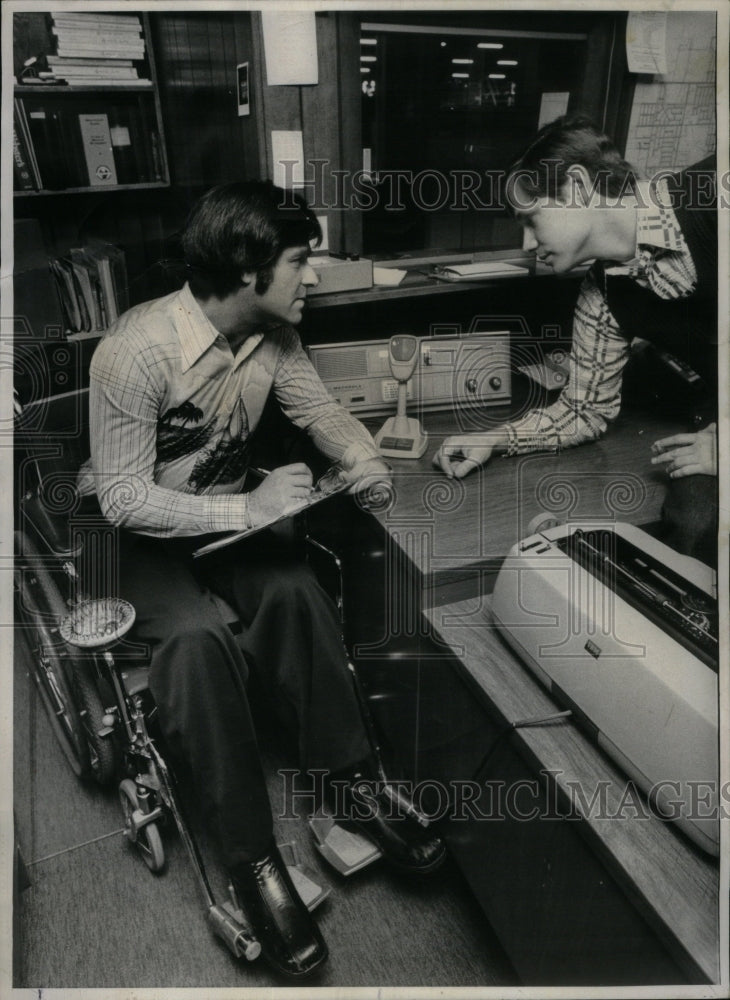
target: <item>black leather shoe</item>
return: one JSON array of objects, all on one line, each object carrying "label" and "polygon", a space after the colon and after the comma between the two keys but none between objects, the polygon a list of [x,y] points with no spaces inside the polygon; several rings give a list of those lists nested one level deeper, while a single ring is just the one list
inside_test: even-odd
[{"label": "black leather shoe", "polygon": [[383,782],[371,780],[356,775],[346,784],[337,781],[338,788],[336,793],[330,788],[330,803],[334,804],[338,821],[341,817],[344,824],[352,826],[372,840],[381,850],[386,860],[402,871],[415,874],[431,873],[441,866],[446,856],[446,848],[443,841],[437,834],[421,825],[404,810],[402,793],[400,803],[392,799],[385,791]]},{"label": "black leather shoe", "polygon": [[327,948],[320,931],[294,886],[276,845],[272,842],[269,850],[255,861],[241,865],[230,874],[241,905],[261,946],[263,956],[274,969],[289,977],[300,978],[311,974],[324,963],[328,955]]}]

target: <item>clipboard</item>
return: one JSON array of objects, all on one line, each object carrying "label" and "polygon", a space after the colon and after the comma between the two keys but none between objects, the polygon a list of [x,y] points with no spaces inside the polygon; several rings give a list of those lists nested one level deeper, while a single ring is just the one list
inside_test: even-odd
[{"label": "clipboard", "polygon": [[280,515],[254,527],[232,532],[203,545],[192,552],[192,558],[198,558],[250,537],[278,523],[301,513],[313,507],[332,496],[345,492],[352,484],[341,477],[337,466],[332,466],[317,482],[313,487],[308,497],[293,505]]}]

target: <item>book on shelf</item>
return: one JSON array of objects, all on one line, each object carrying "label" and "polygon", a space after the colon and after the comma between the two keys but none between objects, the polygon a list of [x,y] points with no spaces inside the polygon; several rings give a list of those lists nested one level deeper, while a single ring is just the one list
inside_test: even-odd
[{"label": "book on shelf", "polygon": [[106,310],[102,294],[100,278],[96,262],[90,254],[83,248],[71,248],[69,252],[69,258],[84,300],[85,312],[89,316],[88,329],[93,332],[102,332],[108,325]]},{"label": "book on shelf", "polygon": [[96,41],[100,40],[121,41],[133,41],[142,42],[141,28],[139,25],[112,26],[106,25],[97,26],[85,25],[78,26],[54,22],[51,31],[56,37],[67,39]]},{"label": "book on shelf", "polygon": [[32,167],[29,148],[18,122],[16,112],[14,116],[13,131],[13,156],[14,190],[35,190],[38,185]]},{"label": "book on shelf", "polygon": [[111,12],[107,11],[103,12],[96,11],[92,12],[86,12],[82,10],[52,10],[49,16],[53,22],[74,22],[88,25],[103,24],[118,24],[125,26],[132,22],[142,24],[138,14],[128,13],[121,11]]},{"label": "book on shelf", "polygon": [[102,49],[128,49],[132,51],[144,53],[144,41],[140,36],[124,35],[116,37],[110,34],[80,34],[68,35],[64,33],[60,35],[53,33],[56,40],[56,55],[63,56],[63,49],[75,48],[95,50]]},{"label": "book on shelf", "polygon": [[83,291],[78,280],[78,274],[75,270],[69,257],[62,256],[51,260],[50,267],[56,281],[57,292],[60,300],[66,329],[71,332],[88,332],[91,328],[91,320]]},{"label": "book on shelf", "polygon": [[81,68],[96,69],[103,68],[111,65],[115,67],[130,69],[134,68],[134,64],[132,60],[110,60],[94,57],[59,57],[50,55],[46,58],[50,70],[69,68]]},{"label": "book on shelf", "polygon": [[[164,160],[154,110],[149,101],[83,94],[72,101],[55,93],[40,94],[16,98],[14,160],[16,190],[52,190],[149,183],[164,181]],[[25,163],[26,173],[20,176],[20,164]],[[28,187],[27,172],[34,184]]]},{"label": "book on shelf", "polygon": [[90,186],[112,186],[118,183],[108,115],[104,114],[81,114],[78,116]]},{"label": "book on shelf", "polygon": [[92,57],[110,59],[130,59],[139,61],[144,58],[144,48],[137,48],[114,46],[81,46],[80,45],[58,47],[56,55],[60,57]]},{"label": "book on shelf", "polygon": [[104,67],[74,67],[54,66],[53,75],[68,80],[77,80],[84,84],[94,85],[99,82],[107,79],[120,80],[138,81],[140,78],[135,69],[124,67],[118,68],[110,64]]},{"label": "book on shelf", "polygon": [[42,181],[23,103],[16,98],[14,102],[14,125],[17,131],[18,145],[18,160],[22,160],[25,167],[31,174],[36,189],[42,189]]},{"label": "book on shelf", "polygon": [[13,132],[13,163],[14,185],[14,190],[35,190],[35,184],[29,164],[27,151],[23,151],[15,124],[14,123]]},{"label": "book on shelf", "polygon": [[108,78],[91,79],[84,77],[75,77],[71,78],[64,76],[59,78],[70,86],[77,87],[103,87],[135,89],[139,89],[145,87],[152,87],[152,81],[145,79],[126,80],[112,77]]},{"label": "book on shelf", "polygon": [[146,46],[139,17],[135,15],[118,15],[90,14],[83,17],[53,13],[51,17],[50,29],[51,39],[55,49],[54,59],[91,59],[140,61],[145,59]]},{"label": "book on shelf", "polygon": [[98,336],[129,307],[126,267],[124,252],[114,245],[100,241],[92,241],[82,247],[72,248],[65,254],[49,260],[50,268],[55,280],[64,320],[69,339],[82,339],[86,336]]},{"label": "book on shelf", "polygon": [[134,24],[141,29],[141,22],[138,15],[121,13],[88,13],[69,10],[65,11],[52,11],[50,15],[52,24],[67,25],[91,28],[104,26],[109,27],[117,26],[123,28],[127,28]]},{"label": "book on shelf", "polygon": [[82,77],[92,83],[98,78],[112,77],[123,79],[140,79],[136,68],[132,65],[130,60],[94,60],[90,65],[79,59],[67,59],[57,58],[48,60],[49,69],[56,77]]}]

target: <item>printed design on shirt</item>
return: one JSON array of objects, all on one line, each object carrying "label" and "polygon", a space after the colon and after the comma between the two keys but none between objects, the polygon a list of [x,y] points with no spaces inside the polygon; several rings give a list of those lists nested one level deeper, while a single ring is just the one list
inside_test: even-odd
[{"label": "printed design on shirt", "polygon": [[195,493],[200,493],[218,484],[235,482],[243,477],[248,467],[251,444],[248,415],[243,400],[239,399],[233,410],[227,427],[222,437],[212,446],[204,451],[196,461],[190,474],[188,484]]},{"label": "printed design on shirt", "polygon": [[205,446],[214,432],[215,421],[211,420],[201,424],[204,415],[202,410],[189,400],[168,410],[157,419],[157,460],[162,463],[169,462],[184,456],[195,453]]}]

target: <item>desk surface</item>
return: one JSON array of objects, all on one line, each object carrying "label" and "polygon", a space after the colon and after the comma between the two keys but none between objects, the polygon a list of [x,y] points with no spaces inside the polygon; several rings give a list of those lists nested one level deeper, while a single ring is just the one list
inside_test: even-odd
[{"label": "desk surface", "polygon": [[[432,457],[444,438],[455,432],[455,418],[449,414],[426,414],[423,422],[429,434],[428,450],[420,460],[392,460],[394,471],[394,500],[388,508],[374,513],[392,540],[404,550],[422,577],[424,590],[435,589],[427,603],[439,603],[438,592],[445,593],[461,580],[474,593],[482,589],[480,573],[494,570],[513,544],[527,535],[530,519],[544,512],[568,522],[594,518],[624,521],[639,525],[658,520],[666,488],[666,473],[651,465],[650,445],[657,439],[684,429],[680,422],[647,416],[620,416],[601,441],[556,453],[539,453],[510,458],[494,457],[486,467],[460,480],[449,480],[432,466]],[[468,412],[463,418],[465,431],[484,429],[470,424]],[[496,426],[496,416],[489,425]]]},{"label": "desk surface", "polygon": [[[645,524],[658,519],[666,488],[666,474],[651,466],[650,444],[658,438],[682,429],[677,422],[648,416],[621,416],[601,441],[557,454],[538,454],[509,459],[495,458],[483,469],[461,481],[448,480],[433,469],[430,461],[442,438],[454,432],[454,418],[447,415],[429,415],[424,422],[430,435],[428,451],[420,461],[394,460],[395,499],[389,508],[376,514],[392,543],[409,560],[421,585],[421,604],[431,624],[453,651],[485,701],[507,722],[554,713],[555,703],[493,632],[489,616],[486,573],[495,571],[512,544],[527,534],[528,521],[543,510],[563,520],[599,518]],[[718,977],[718,867],[668,825],[655,819],[618,821],[591,816],[585,820],[585,832],[594,850],[671,951],[679,951],[686,963],[713,982]],[[610,781],[609,804],[617,807],[627,783],[622,773],[569,722],[554,726],[520,730],[516,736],[537,773],[541,768],[560,771],[558,782],[579,781],[588,802],[599,781]],[[460,574],[467,601],[447,598]]]},{"label": "desk surface", "polygon": [[[405,257],[396,264],[407,272],[401,283],[395,286],[374,285],[368,288],[310,295],[308,299],[309,308],[316,309],[353,305],[437,295],[450,295],[473,291],[487,291],[498,285],[528,278],[547,277],[559,280],[580,280],[587,267],[577,267],[566,275],[555,275],[553,269],[536,260],[534,256],[520,251],[500,251],[483,256],[478,259],[513,264],[526,269],[524,274],[508,275],[495,275],[477,280],[461,281],[446,281],[433,275],[430,270],[435,262],[462,263],[472,263],[471,255],[450,255],[446,258],[435,257],[418,261]],[[373,264],[378,267],[377,259]]]},{"label": "desk surface", "polygon": [[[595,851],[674,955],[679,947],[686,963],[696,968],[713,983],[719,976],[718,866],[669,825],[652,817],[639,821],[628,810],[628,818],[617,819],[628,780],[599,749],[589,742],[571,721],[544,726],[516,730],[515,737],[536,768],[556,772],[553,779],[574,803],[570,783],[579,783],[585,802],[589,802],[601,782],[608,782],[605,816],[585,815],[582,826]],[[443,639],[450,646],[492,707],[506,723],[555,713],[555,703],[497,635],[491,623],[489,599],[484,597],[432,609],[425,613]]]}]

